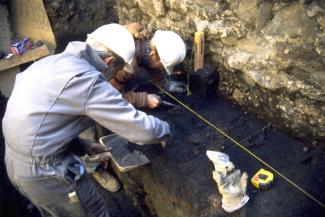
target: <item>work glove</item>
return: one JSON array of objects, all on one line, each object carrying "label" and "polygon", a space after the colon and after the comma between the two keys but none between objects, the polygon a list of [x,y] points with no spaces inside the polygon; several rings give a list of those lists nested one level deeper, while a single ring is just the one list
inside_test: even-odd
[{"label": "work glove", "polygon": [[206,155],[207,153],[208,158],[213,162],[215,169],[215,171],[219,173],[224,177],[235,169],[234,164],[229,160],[229,156],[221,152],[207,150]]},{"label": "work glove", "polygon": [[110,150],[105,146],[99,143],[93,142],[89,147],[87,151],[88,156],[91,161],[103,162],[109,160],[110,156],[111,158]]},{"label": "work glove", "polygon": [[175,81],[169,80],[167,84],[165,85],[164,89],[169,92],[180,93],[185,91],[186,85],[182,82]]},{"label": "work glove", "polygon": [[216,182],[218,186],[219,191],[222,196],[222,207],[225,211],[229,212],[233,212],[239,209],[245,205],[248,202],[249,198],[246,194],[247,185],[247,181],[248,175],[244,171],[243,175],[238,169],[225,176],[224,176],[220,173],[216,171],[213,172],[213,178]]}]

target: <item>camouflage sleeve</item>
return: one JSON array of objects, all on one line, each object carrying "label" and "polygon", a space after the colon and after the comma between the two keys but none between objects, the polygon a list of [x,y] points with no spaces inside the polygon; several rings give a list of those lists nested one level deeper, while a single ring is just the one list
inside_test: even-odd
[{"label": "camouflage sleeve", "polygon": [[166,71],[160,70],[154,70],[150,69],[152,70],[148,70],[148,72],[150,75],[152,79],[155,83],[156,84],[160,87],[163,88],[167,86],[168,82],[168,78],[166,73],[164,72]]},{"label": "camouflage sleeve", "polygon": [[130,80],[134,79],[135,75],[134,73],[129,73],[122,69],[116,73],[115,77],[109,80],[109,82],[113,87],[121,92],[123,91],[125,86]]},{"label": "camouflage sleeve", "polygon": [[144,108],[148,107],[148,96],[147,92],[130,92],[132,91],[123,93],[123,98],[127,100],[130,103],[136,108]]}]

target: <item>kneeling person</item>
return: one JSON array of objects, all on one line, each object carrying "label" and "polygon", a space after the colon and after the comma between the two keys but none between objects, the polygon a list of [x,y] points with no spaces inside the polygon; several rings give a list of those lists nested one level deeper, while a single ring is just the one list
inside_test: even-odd
[{"label": "kneeling person", "polygon": [[[89,36],[98,42],[97,47],[83,42],[70,42],[63,53],[44,58],[36,62],[17,76],[13,92],[8,102],[3,122],[3,130],[6,147],[5,159],[8,176],[16,188],[26,197],[34,203],[43,215],[60,217],[71,216],[95,216],[108,217],[109,213],[105,203],[88,177],[80,157],[70,151],[71,142],[83,131],[92,126],[97,122],[106,128],[136,144],[156,143],[165,140],[170,133],[169,125],[165,122],[134,109],[134,107],[122,98],[121,94],[106,81],[100,71],[105,71],[107,77],[114,76],[115,72],[121,69],[127,64],[131,64],[134,54],[134,40],[126,28],[117,24],[109,24],[99,28]],[[82,151],[89,152],[92,147],[86,147]]]}]

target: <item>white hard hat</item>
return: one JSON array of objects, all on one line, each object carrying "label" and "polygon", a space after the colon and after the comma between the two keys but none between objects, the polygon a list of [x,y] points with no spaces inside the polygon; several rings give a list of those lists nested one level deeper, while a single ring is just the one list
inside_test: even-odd
[{"label": "white hard hat", "polygon": [[135,45],[134,40],[131,33],[124,27],[121,25],[114,23],[111,24],[103,25],[90,34],[87,35],[88,38],[91,39],[95,40],[115,53],[125,60],[125,62],[129,65],[131,64],[134,56],[135,50]]},{"label": "white hard hat", "polygon": [[154,35],[152,39],[152,41],[156,47],[158,53],[161,61],[164,67],[168,74],[172,74],[174,66],[180,63],[184,60],[186,53],[186,49],[185,44],[181,37],[176,33],[171,31],[167,31],[157,30]]}]

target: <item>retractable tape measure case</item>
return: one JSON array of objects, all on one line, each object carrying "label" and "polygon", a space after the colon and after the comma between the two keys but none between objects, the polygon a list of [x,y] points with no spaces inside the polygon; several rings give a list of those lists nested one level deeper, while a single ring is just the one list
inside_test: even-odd
[{"label": "retractable tape measure case", "polygon": [[251,179],[252,184],[253,184],[257,189],[264,190],[268,189],[272,187],[274,181],[274,177],[273,173],[270,172],[266,170],[262,169],[260,169]]}]

